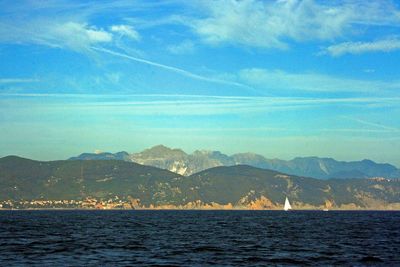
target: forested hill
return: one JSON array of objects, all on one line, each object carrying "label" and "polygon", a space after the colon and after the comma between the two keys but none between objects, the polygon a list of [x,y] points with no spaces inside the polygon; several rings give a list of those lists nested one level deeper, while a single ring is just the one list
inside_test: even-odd
[{"label": "forested hill", "polygon": [[57,161],[41,162],[13,156],[9,156],[0,159],[0,201],[15,200],[68,200],[73,199],[80,200],[91,198],[101,201],[118,198],[136,202],[135,206],[143,208],[150,207],[189,208],[224,208],[279,209],[287,195],[295,208],[376,208],[380,209],[400,207],[400,180],[390,180],[382,178],[366,179],[337,179],[323,180],[289,175],[274,171],[243,165],[215,167],[189,176],[182,176],[173,172],[157,168],[119,160]]}]

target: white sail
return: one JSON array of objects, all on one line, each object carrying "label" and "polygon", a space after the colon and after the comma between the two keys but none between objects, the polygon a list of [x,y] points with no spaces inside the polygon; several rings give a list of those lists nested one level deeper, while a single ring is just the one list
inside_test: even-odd
[{"label": "white sail", "polygon": [[292,208],[289,201],[287,197],[286,197],[284,206],[284,210],[287,211],[292,209]]}]

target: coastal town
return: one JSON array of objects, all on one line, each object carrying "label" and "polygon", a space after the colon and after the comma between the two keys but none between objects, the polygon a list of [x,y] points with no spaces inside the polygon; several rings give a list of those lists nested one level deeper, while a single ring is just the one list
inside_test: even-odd
[{"label": "coastal town", "polygon": [[[267,206],[259,207],[255,205],[235,207],[230,203],[224,205],[216,203],[204,203],[199,200],[187,203],[183,205],[161,204],[156,205],[152,204],[146,205],[141,204],[139,199],[135,199],[130,197],[126,198],[120,198],[116,195],[114,198],[106,199],[87,198],[80,200],[43,200],[45,199],[37,200],[10,200],[0,201],[0,210],[4,210],[25,209],[29,210],[46,209],[85,209],[110,210],[114,209],[129,210],[139,210],[168,209],[215,209],[221,210],[224,209],[267,209]],[[273,207],[269,207],[270,210]]]},{"label": "coastal town", "polygon": [[[177,205],[165,203],[143,204],[139,199],[128,196],[124,197],[115,196],[107,199],[99,199],[92,197],[88,197],[84,199],[56,200],[39,199],[37,200],[0,200],[0,210],[46,210],[69,209],[92,210],[282,210],[284,206],[277,203],[273,203],[266,197],[262,196],[253,200],[248,200],[243,198],[237,203],[220,204],[215,202],[205,203],[200,200],[191,201],[184,204]],[[316,206],[300,202],[293,202],[293,206],[295,210],[400,210],[400,203],[377,203],[375,205],[364,207],[352,203],[336,205],[327,199],[324,205]]]},{"label": "coastal town", "polygon": [[181,205],[176,205],[163,203],[146,205],[141,203],[140,199],[134,198],[130,196],[126,197],[113,196],[107,199],[98,199],[93,197],[89,197],[79,200],[49,200],[45,199],[33,200],[10,200],[0,201],[0,209],[5,209],[9,210],[14,209],[106,209],[169,209],[182,209],[186,210],[190,209],[213,210],[224,210],[241,209],[252,210],[275,209],[279,209],[279,206],[275,205],[269,200],[263,196],[258,199],[251,201],[244,199],[235,204],[229,203],[225,204],[221,204],[213,202],[209,203],[205,203],[200,200],[191,201]]},{"label": "coastal town", "polygon": [[139,204],[137,200],[129,198],[122,199],[117,196],[106,200],[101,200],[94,198],[89,197],[81,200],[47,200],[43,199],[35,200],[10,200],[0,201],[0,209],[135,209],[139,208]]}]

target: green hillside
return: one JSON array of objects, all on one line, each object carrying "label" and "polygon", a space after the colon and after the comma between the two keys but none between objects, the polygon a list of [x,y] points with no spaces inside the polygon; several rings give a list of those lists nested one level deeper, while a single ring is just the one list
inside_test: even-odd
[{"label": "green hillside", "polygon": [[137,200],[142,207],[178,206],[199,208],[204,207],[219,207],[258,208],[278,208],[283,204],[284,198],[288,197],[294,206],[300,208],[318,208],[322,207],[337,208],[355,207],[362,208],[383,208],[400,203],[400,181],[383,179],[338,179],[322,180],[288,175],[273,171],[242,165],[227,167],[215,167],[187,177],[165,170],[124,161],[114,160],[75,160],[42,162],[11,156],[0,158],[0,201],[43,200],[82,200],[88,198],[103,200],[118,198],[123,199]]}]

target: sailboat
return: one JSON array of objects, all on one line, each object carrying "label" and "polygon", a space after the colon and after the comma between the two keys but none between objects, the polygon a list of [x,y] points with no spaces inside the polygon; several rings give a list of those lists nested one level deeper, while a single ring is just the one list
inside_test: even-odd
[{"label": "sailboat", "polygon": [[286,197],[284,206],[284,210],[287,211],[292,209],[291,205],[287,197]]}]

